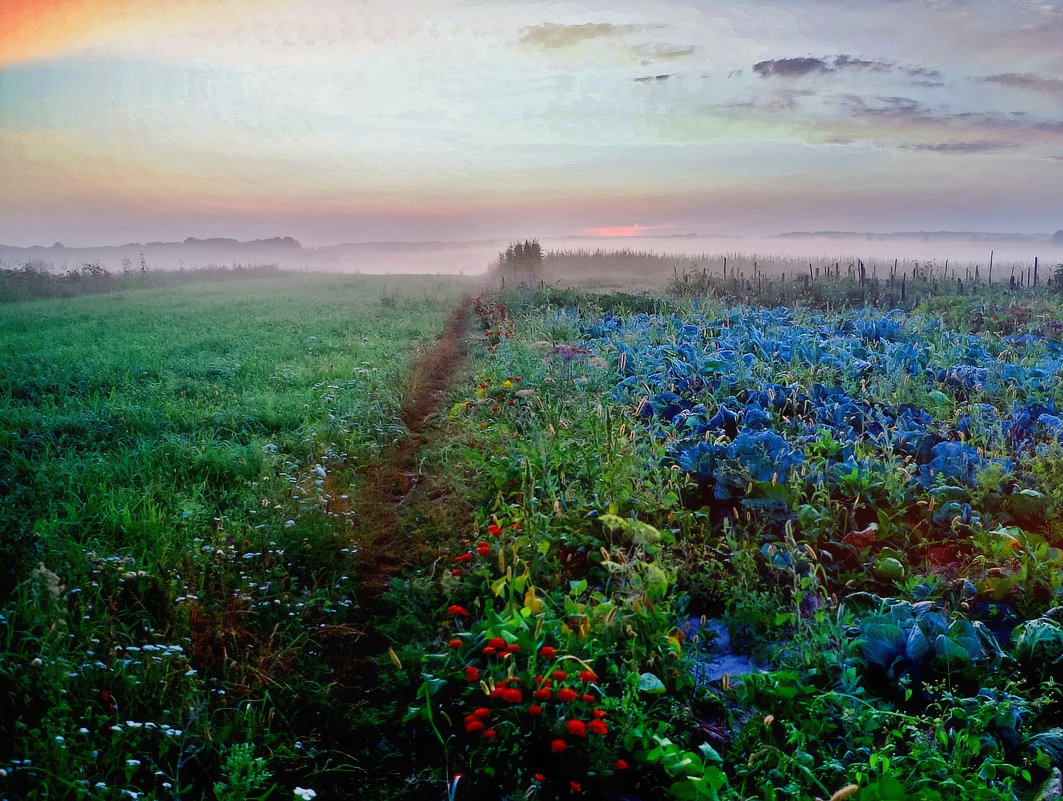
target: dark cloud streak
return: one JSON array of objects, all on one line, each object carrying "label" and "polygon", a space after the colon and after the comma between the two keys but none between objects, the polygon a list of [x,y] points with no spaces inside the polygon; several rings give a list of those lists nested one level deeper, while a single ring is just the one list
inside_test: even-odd
[{"label": "dark cloud streak", "polygon": [[811,75],[834,73],[844,71],[860,71],[880,73],[900,72],[922,83],[938,85],[941,78],[940,72],[929,68],[903,65],[892,62],[862,59],[848,54],[838,54],[821,58],[809,57],[801,57],[765,60],[753,65],[754,72],[762,78],[800,78]]},{"label": "dark cloud streak", "polygon": [[1063,97],[1063,79],[1038,75],[1030,73],[1002,73],[984,77],[981,81],[1007,87]]},{"label": "dark cloud streak", "polygon": [[803,77],[812,74],[829,72],[831,69],[825,61],[817,58],[803,57],[761,61],[753,65],[752,70],[762,78],[774,77],[791,78]]},{"label": "dark cloud streak", "polygon": [[902,150],[926,152],[951,155],[963,155],[992,153],[1015,149],[1018,143],[991,141],[972,141],[970,142],[926,143],[904,143],[897,148]]}]

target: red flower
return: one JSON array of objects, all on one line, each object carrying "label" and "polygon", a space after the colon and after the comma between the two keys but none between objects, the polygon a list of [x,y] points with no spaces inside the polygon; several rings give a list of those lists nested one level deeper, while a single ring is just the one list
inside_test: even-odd
[{"label": "red flower", "polygon": [[461,563],[471,561],[473,557],[471,553],[466,553],[455,557],[453,561]]},{"label": "red flower", "polygon": [[488,646],[498,650],[505,649],[507,644],[503,638],[499,637],[495,637],[488,640]]},{"label": "red flower", "polygon": [[581,783],[573,780],[570,783],[571,792],[577,793],[581,792]]},{"label": "red flower", "polygon": [[545,776],[544,775],[540,773],[536,773],[533,777],[536,781],[541,782],[545,780]]},{"label": "red flower", "polygon": [[465,728],[467,733],[472,733],[484,730],[484,725],[482,721],[475,719],[466,723]]},{"label": "red flower", "polygon": [[594,703],[595,699],[593,695],[587,694],[581,695],[581,700],[586,703]]},{"label": "red flower", "polygon": [[592,712],[593,717],[596,719],[600,719],[604,718],[607,714],[605,710],[599,709],[594,709]]},{"label": "red flower", "polygon": [[539,652],[542,657],[549,660],[556,659],[557,653],[555,648],[551,646],[543,646]]},{"label": "red flower", "polygon": [[569,747],[565,740],[559,738],[552,741],[550,747],[552,753],[557,754],[563,753]]},{"label": "red flower", "polygon": [[484,557],[488,556],[490,553],[490,545],[486,541],[482,541],[477,544],[476,549],[479,556]]},{"label": "red flower", "polygon": [[584,670],[579,673],[579,678],[581,682],[586,683],[590,683],[595,682],[597,678],[595,674],[592,671]]},{"label": "red flower", "polygon": [[487,528],[487,532],[491,535],[497,537],[501,536],[503,530],[495,523],[491,523]]},{"label": "red flower", "polygon": [[518,704],[522,702],[522,692],[518,689],[506,689],[502,696],[503,700],[509,703]]},{"label": "red flower", "polygon": [[542,706],[538,705],[531,705],[528,709],[528,713],[533,716],[538,716],[542,715],[543,711]]},{"label": "red flower", "polygon": [[447,613],[451,615],[458,616],[468,616],[468,611],[464,607],[457,605],[452,605],[447,608]]},{"label": "red flower", "polygon": [[579,720],[572,719],[566,722],[565,727],[567,733],[573,736],[580,737],[585,737],[586,735],[587,727],[585,723]]},{"label": "red flower", "polygon": [[491,713],[489,709],[484,707],[477,708],[472,714],[475,717],[481,719],[489,717]]},{"label": "red flower", "polygon": [[579,696],[575,691],[567,688],[564,688],[558,691],[557,696],[558,700],[562,702],[568,702],[576,700]]},{"label": "red flower", "polygon": [[519,653],[521,649],[517,643],[512,643],[507,646],[507,651],[514,653]]},{"label": "red flower", "polygon": [[494,413],[498,413],[502,410],[497,406],[493,406],[490,410]]},{"label": "red flower", "polygon": [[448,647],[452,649],[460,649],[464,643],[459,639],[455,638],[448,641]]},{"label": "red flower", "polygon": [[482,649],[482,654],[486,656],[493,656],[496,654],[496,650],[492,647],[488,646]]},{"label": "red flower", "polygon": [[459,569],[452,569],[451,571],[451,575],[454,576],[458,576],[462,575],[462,571]]},{"label": "red flower", "polygon": [[552,691],[548,688],[542,688],[535,690],[533,694],[536,699],[545,701],[546,700],[550,700],[552,696]]},{"label": "red flower", "polygon": [[558,681],[562,681],[566,680],[568,675],[565,671],[561,670],[555,670],[552,674],[553,678]]},{"label": "red flower", "polygon": [[465,677],[468,682],[475,682],[479,680],[479,672],[477,667],[466,667],[465,670]]},{"label": "red flower", "polygon": [[587,724],[587,727],[590,732],[594,734],[603,735],[608,732],[607,724],[602,719],[594,719]]},{"label": "red flower", "polygon": [[493,728],[484,731],[482,735],[484,739],[495,739],[497,732]]},{"label": "red flower", "polygon": [[617,759],[614,764],[614,767],[618,770],[628,770],[629,764],[623,759]]}]

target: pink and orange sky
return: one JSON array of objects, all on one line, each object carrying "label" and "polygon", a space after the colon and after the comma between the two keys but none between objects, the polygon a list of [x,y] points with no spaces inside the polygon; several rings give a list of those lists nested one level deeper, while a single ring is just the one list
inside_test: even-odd
[{"label": "pink and orange sky", "polygon": [[874,0],[791,2],[545,2],[538,0],[216,0],[156,3],[139,0],[0,0],[0,242],[90,244],[219,236],[249,238],[291,235],[308,244],[360,241],[732,232],[754,234],[800,229],[1053,231],[1063,227],[1063,3],[1051,0]]}]

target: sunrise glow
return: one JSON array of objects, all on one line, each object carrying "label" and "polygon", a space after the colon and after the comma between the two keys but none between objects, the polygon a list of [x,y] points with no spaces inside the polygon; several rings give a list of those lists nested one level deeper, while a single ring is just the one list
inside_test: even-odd
[{"label": "sunrise glow", "polygon": [[25,245],[60,240],[88,243],[209,236],[260,237],[291,234],[308,243],[369,240],[472,239],[528,235],[619,237],[676,233],[765,233],[797,229],[939,229],[1052,231],[1057,227],[1063,160],[1063,14],[1058,3],[1003,2],[972,10],[961,2],[773,2],[754,10],[748,3],[596,2],[546,7],[533,2],[274,0],[164,4],[135,0],[8,1],[0,14],[0,242]]}]

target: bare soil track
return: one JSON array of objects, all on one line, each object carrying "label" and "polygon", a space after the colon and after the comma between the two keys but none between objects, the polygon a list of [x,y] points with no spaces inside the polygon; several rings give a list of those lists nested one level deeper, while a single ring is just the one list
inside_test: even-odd
[{"label": "bare soil track", "polygon": [[420,480],[417,457],[437,432],[435,417],[449,388],[466,361],[465,339],[470,323],[471,298],[466,297],[454,310],[434,346],[420,355],[414,363],[406,402],[400,414],[408,434],[364,470],[361,490],[348,501],[355,514],[355,558],[360,601],[371,602],[387,586],[391,578],[405,566],[416,563],[423,554],[400,529],[405,508]]}]

